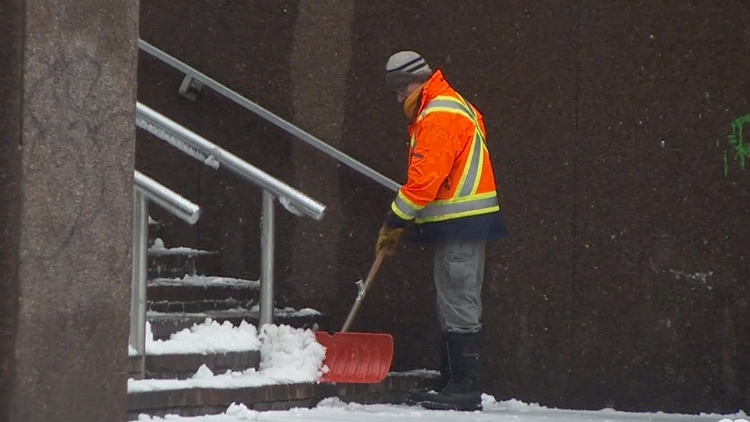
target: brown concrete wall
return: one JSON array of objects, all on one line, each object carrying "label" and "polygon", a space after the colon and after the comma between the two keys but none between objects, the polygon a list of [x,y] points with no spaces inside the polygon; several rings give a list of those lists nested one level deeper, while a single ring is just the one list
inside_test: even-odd
[{"label": "brown concrete wall", "polygon": [[14,422],[98,420],[103,422],[126,419],[127,360],[126,351],[128,335],[133,192],[136,49],[139,4],[135,0],[106,3],[82,0],[53,1],[29,0],[5,2],[0,6],[0,99],[0,279],[0,420]]},{"label": "brown concrete wall", "polygon": [[[140,36],[399,182],[405,173],[406,119],[383,83],[382,67],[389,54],[404,47],[419,50],[485,113],[500,192],[512,236],[489,249],[485,295],[487,390],[501,398],[511,397],[562,407],[652,409],[691,411],[748,407],[747,325],[746,253],[743,246],[749,173],[738,170],[730,155],[730,173],[723,175],[723,141],[733,119],[747,113],[748,21],[738,3],[705,2],[680,6],[665,2],[644,2],[612,7],[589,1],[501,2],[299,1],[233,3],[205,1],[186,6],[158,0],[142,6]],[[366,273],[372,259],[375,236],[393,194],[208,90],[194,103],[176,95],[183,76],[142,53],[139,70],[139,99],[330,206],[328,216],[319,224],[280,214],[277,277],[280,304],[313,307],[333,316],[335,326],[342,322],[354,296],[352,282]],[[222,273],[257,278],[259,193],[234,177],[205,167],[145,134],[138,133],[137,167],[206,207],[204,217],[194,229],[177,223],[165,230],[166,243],[194,245],[223,253]],[[355,325],[357,330],[393,332],[396,338],[396,370],[434,365],[436,336],[430,249],[405,241],[400,255],[386,264]]]},{"label": "brown concrete wall", "polygon": [[577,139],[576,240],[576,268],[573,298],[576,309],[573,331],[575,391],[581,396],[595,378],[596,391],[589,397],[635,408],[647,403],[671,409],[748,404],[748,269],[747,239],[750,232],[747,222],[750,175],[732,163],[728,178],[723,175],[723,143],[732,120],[750,112],[747,75],[750,68],[748,41],[748,15],[742,12],[744,2],[703,2],[689,3],[633,2],[616,6],[583,1],[581,24],[582,31],[579,135]]}]

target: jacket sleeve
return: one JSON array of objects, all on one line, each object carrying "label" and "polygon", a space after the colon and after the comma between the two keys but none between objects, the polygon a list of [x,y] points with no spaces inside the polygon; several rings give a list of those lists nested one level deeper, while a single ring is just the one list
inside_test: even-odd
[{"label": "jacket sleeve", "polygon": [[402,226],[413,219],[419,211],[435,199],[441,186],[449,175],[453,166],[456,155],[455,140],[440,126],[423,121],[416,135],[416,141],[411,150],[410,164],[408,170],[408,176],[406,184],[401,187],[391,206],[391,211],[386,221],[389,226],[396,227]]}]

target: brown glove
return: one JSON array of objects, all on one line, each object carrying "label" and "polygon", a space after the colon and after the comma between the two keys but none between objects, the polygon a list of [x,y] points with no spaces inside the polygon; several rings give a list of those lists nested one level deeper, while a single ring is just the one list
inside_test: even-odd
[{"label": "brown glove", "polygon": [[381,249],[385,251],[385,256],[390,256],[394,255],[398,241],[403,231],[403,228],[391,228],[384,224],[379,231],[376,247],[376,255],[379,255]]}]

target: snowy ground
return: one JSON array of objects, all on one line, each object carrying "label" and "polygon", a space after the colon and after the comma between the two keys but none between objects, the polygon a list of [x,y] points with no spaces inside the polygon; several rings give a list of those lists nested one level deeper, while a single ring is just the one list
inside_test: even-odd
[{"label": "snowy ground", "polygon": [[[230,323],[221,324],[209,320],[174,335],[168,341],[155,341],[149,335],[147,349],[151,354],[168,353],[210,353],[260,349],[262,358],[259,371],[251,370],[214,374],[205,366],[201,367],[192,378],[185,380],[128,380],[128,392],[193,388],[237,388],[286,383],[315,382],[325,369],[322,365],[325,350],[315,339],[314,332],[282,325],[267,325],[259,334],[254,326],[245,323],[235,328]],[[327,398],[314,409],[260,412],[249,410],[242,404],[232,405],[221,415],[188,418],[173,416],[162,418],[141,415],[140,421],[200,422],[285,421],[304,420],[308,422],[341,421],[376,422],[398,420],[466,422],[667,422],[738,422],[748,418],[745,414],[724,416],[718,415],[703,415],[639,414],[619,412],[613,410],[587,411],[555,410],[513,400],[498,402],[492,396],[484,395],[484,411],[470,413],[429,411],[409,406],[345,404],[337,398]]]},{"label": "snowy ground", "polygon": [[514,400],[497,403],[491,396],[485,396],[484,401],[485,410],[481,412],[460,412],[430,411],[403,405],[369,405],[347,404],[336,398],[325,399],[314,409],[295,409],[288,411],[277,411],[259,412],[247,409],[244,405],[231,405],[224,414],[191,418],[185,417],[168,416],[164,419],[141,416],[140,421],[200,422],[283,421],[329,422],[347,421],[368,422],[382,422],[396,420],[463,422],[721,422],[731,422],[748,418],[744,414],[736,416],[704,415],[674,415],[659,413],[641,414],[618,412],[612,410],[590,411],[574,411],[550,409],[535,405],[529,405]]}]

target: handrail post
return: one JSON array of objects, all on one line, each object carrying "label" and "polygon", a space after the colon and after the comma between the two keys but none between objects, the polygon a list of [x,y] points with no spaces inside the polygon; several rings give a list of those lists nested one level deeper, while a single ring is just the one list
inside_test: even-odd
[{"label": "handrail post", "polygon": [[131,305],[130,316],[130,344],[136,351],[140,357],[139,369],[141,377],[145,377],[145,360],[146,352],[145,348],[146,320],[146,295],[147,261],[148,215],[147,200],[142,193],[135,189],[134,194],[133,230]]},{"label": "handrail post", "polygon": [[261,264],[260,287],[259,320],[259,328],[266,324],[272,324],[274,307],[273,299],[274,295],[274,227],[275,223],[274,196],[264,189],[262,197],[261,236]]}]

